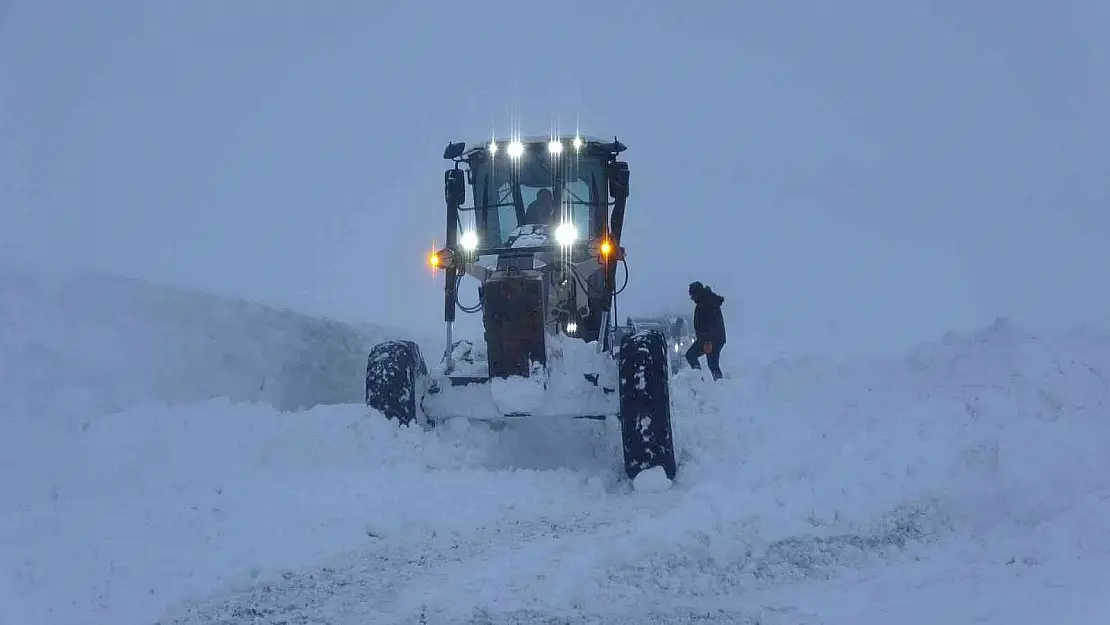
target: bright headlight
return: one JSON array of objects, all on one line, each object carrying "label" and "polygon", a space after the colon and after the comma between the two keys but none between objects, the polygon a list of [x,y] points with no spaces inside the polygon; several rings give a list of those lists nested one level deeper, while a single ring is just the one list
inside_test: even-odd
[{"label": "bright headlight", "polygon": [[476,232],[472,230],[468,230],[463,232],[459,240],[460,243],[463,248],[468,251],[472,251],[477,248],[479,240]]},{"label": "bright headlight", "polygon": [[576,229],[572,223],[567,222],[558,226],[555,231],[555,238],[558,244],[565,246],[571,245],[577,238],[578,234]]},{"label": "bright headlight", "polygon": [[548,148],[549,152],[553,155],[557,155],[561,153],[563,149],[563,145],[560,141],[556,140],[549,141]]},{"label": "bright headlight", "polygon": [[523,144],[518,140],[512,140],[508,145],[507,149],[508,155],[512,158],[518,158],[523,154],[524,148]]}]

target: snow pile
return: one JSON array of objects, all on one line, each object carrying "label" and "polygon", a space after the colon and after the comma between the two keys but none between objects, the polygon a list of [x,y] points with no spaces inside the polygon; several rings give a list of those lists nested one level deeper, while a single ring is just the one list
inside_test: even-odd
[{"label": "snow pile", "polygon": [[656,467],[639,472],[633,480],[633,487],[638,492],[662,492],[668,490],[673,484],[662,467],[656,466]]},{"label": "snow pile", "polygon": [[[688,389],[675,393],[681,418],[675,423],[684,466],[679,481],[689,495],[663,524],[675,539],[666,548],[643,554],[659,566],[688,558],[692,550],[701,549],[724,570],[748,571],[763,586],[784,580],[831,579],[860,564],[901,552],[907,569],[882,575],[851,573],[814,596],[773,595],[823,622],[880,622],[884,609],[899,614],[891,622],[981,621],[986,622],[1085,622],[1087,610],[1105,609],[1110,577],[1098,570],[1110,561],[1110,458],[1105,452],[1110,441],[1110,331],[1092,327],[1053,337],[1035,336],[1001,321],[976,333],[952,335],[901,360],[843,362],[831,367],[803,361],[780,361],[772,366],[734,372],[732,382],[714,385],[687,371]],[[720,568],[700,582],[720,585]],[[908,592],[905,584],[929,586],[928,592]],[[947,617],[938,613],[935,604],[946,605]]]},{"label": "snow pile", "polygon": [[[1037,517],[1074,504],[1082,495],[1108,483],[1110,458],[1096,452],[1110,443],[1110,334],[1087,330],[1048,340],[1020,331],[1002,320],[980,332],[962,336],[952,335],[939,344],[926,346],[902,361],[867,361],[842,363],[834,369],[785,362],[770,368],[736,373],[741,391],[711,385],[698,394],[678,394],[680,412],[691,415],[676,424],[690,461],[685,474],[689,480],[735,483],[739,480],[763,501],[756,507],[783,507],[791,518],[862,520],[902,502],[940,500],[969,524]],[[810,486],[812,496],[799,500],[795,496],[800,483]],[[730,443],[743,441],[739,450]]]},{"label": "snow pile", "polygon": [[452,529],[526,521],[538,515],[557,519],[569,510],[587,509],[605,496],[606,481],[562,469],[540,472],[491,470],[485,467],[521,461],[498,456],[513,446],[513,434],[500,446],[495,434],[477,424],[458,432],[396,427],[376,412],[368,418],[364,406],[322,406],[298,413],[278,413],[269,407],[214,400],[203,404],[135,409],[82,421],[80,406],[72,407],[74,418],[50,421],[28,418],[7,422],[0,434],[0,535],[2,539],[0,588],[9,588],[11,610],[20,609],[26,616],[12,623],[150,623],[167,607],[193,596],[204,597],[226,585],[325,560],[331,555]]},{"label": "snow pile", "polygon": [[1093,327],[1057,337],[1034,336],[1001,323],[977,333],[947,338],[904,359],[823,364],[794,360],[736,370],[717,384],[685,371],[673,389],[681,473],[668,491],[636,492],[621,474],[619,431],[612,422],[509,422],[501,432],[481,423],[451,422],[433,430],[397,427],[359,405],[318,407],[298,414],[218,400],[191,406],[147,406],[89,420],[81,403],[67,406],[73,418],[44,421],[32,415],[5,422],[0,437],[0,489],[11,494],[0,509],[0,584],[12,622],[73,623],[379,622],[384,623],[840,623],[1035,622],[1098,623],[1110,613],[1110,458],[1109,335]]},{"label": "snow pile", "polygon": [[[453,387],[445,380],[439,380],[441,392],[426,396],[423,405],[426,414],[435,419],[458,417],[499,420],[503,414],[525,413],[541,419],[577,416],[615,414],[618,403],[617,394],[606,394],[604,388],[617,388],[616,370],[610,357],[598,351],[597,342],[588,343],[581,339],[560,334],[547,339],[547,376],[539,363],[534,363],[533,376],[526,378],[495,379],[489,384]],[[486,375],[488,371],[484,344],[472,345],[461,341],[453,350],[456,360],[453,375]],[[433,367],[433,376],[442,372],[438,367]],[[586,379],[586,375],[594,376],[596,384]]]},{"label": "snow pile", "polygon": [[282,410],[297,410],[315,405],[362,401],[366,355],[374,342],[402,334],[373,326],[355,326],[249,302],[231,300],[136,280],[100,275],[61,276],[34,274],[0,263],[0,409],[45,413],[78,402],[93,411],[118,411],[153,400],[177,404],[224,396],[236,401],[263,402]]},{"label": "snow pile", "polygon": [[549,240],[548,233],[549,229],[548,226],[540,224],[526,224],[517,227],[507,235],[506,241],[509,248],[525,248],[546,246]]},{"label": "snow pile", "polygon": [[[511,414],[515,413],[534,414],[543,409],[545,395],[544,380],[542,375],[534,375],[527,378],[520,377],[506,378],[495,378],[491,380],[486,388],[497,411],[492,414]],[[533,372],[540,373],[539,367],[533,367]]]}]

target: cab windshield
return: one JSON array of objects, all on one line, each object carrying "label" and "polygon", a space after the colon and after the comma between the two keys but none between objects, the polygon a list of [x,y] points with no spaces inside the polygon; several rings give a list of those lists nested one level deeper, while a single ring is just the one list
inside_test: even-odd
[{"label": "cab windshield", "polygon": [[[501,153],[491,156],[488,152],[471,161],[474,198],[473,218],[482,250],[522,245],[516,240],[524,233],[552,233],[560,224],[569,223],[576,229],[578,241],[599,238],[603,233],[607,212],[607,192],[602,158],[566,154],[555,156],[548,154],[545,145],[526,144],[526,150],[519,158],[513,159]],[[546,245],[543,236],[537,238],[529,236],[530,245]]]}]

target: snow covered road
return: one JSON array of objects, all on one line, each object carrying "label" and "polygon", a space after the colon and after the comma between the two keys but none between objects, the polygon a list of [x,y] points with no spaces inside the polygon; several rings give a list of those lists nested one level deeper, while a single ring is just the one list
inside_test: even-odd
[{"label": "snow covered road", "polygon": [[1110,373],[1110,340],[1095,332],[1042,340],[1001,324],[972,336],[953,337],[903,361],[824,364],[781,363],[737,372],[735,380],[715,385],[683,378],[675,392],[683,472],[668,493],[637,493],[621,477],[615,426],[592,422],[512,424],[500,433],[463,421],[430,431],[396,428],[357,405],[319,407],[298,414],[219,400],[185,406],[148,406],[113,415],[83,416],[80,409],[12,420],[0,445],[5,505],[1,514],[6,622],[56,624],[343,623],[1103,623],[1110,614],[1110,463],[1106,373]]}]

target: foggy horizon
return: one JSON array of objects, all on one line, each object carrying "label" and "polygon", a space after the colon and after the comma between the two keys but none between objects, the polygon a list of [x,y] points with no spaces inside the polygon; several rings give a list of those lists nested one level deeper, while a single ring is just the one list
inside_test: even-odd
[{"label": "foggy horizon", "polygon": [[[900,5],[865,1],[799,10],[739,3],[694,13],[671,5],[599,6],[573,1],[556,7],[489,2],[479,12],[430,2],[381,7],[348,2],[291,9],[263,3],[103,4],[7,2],[0,20],[0,257],[39,268],[104,271],[334,316],[430,332],[442,323],[442,278],[435,281],[423,258],[434,242],[443,240],[442,149],[449,142],[509,133],[517,119],[524,134],[546,134],[555,125],[625,142],[632,183],[624,236],[631,282],[618,301],[618,315],[689,308],[685,284],[700,279],[725,296],[731,343],[750,335],[805,352],[894,353],[1005,316],[1039,327],[1110,317],[1101,268],[1110,266],[1110,146],[1108,70],[1110,9],[1093,1],[960,3],[954,0]],[[473,283],[465,284],[462,299],[474,301]]]}]

